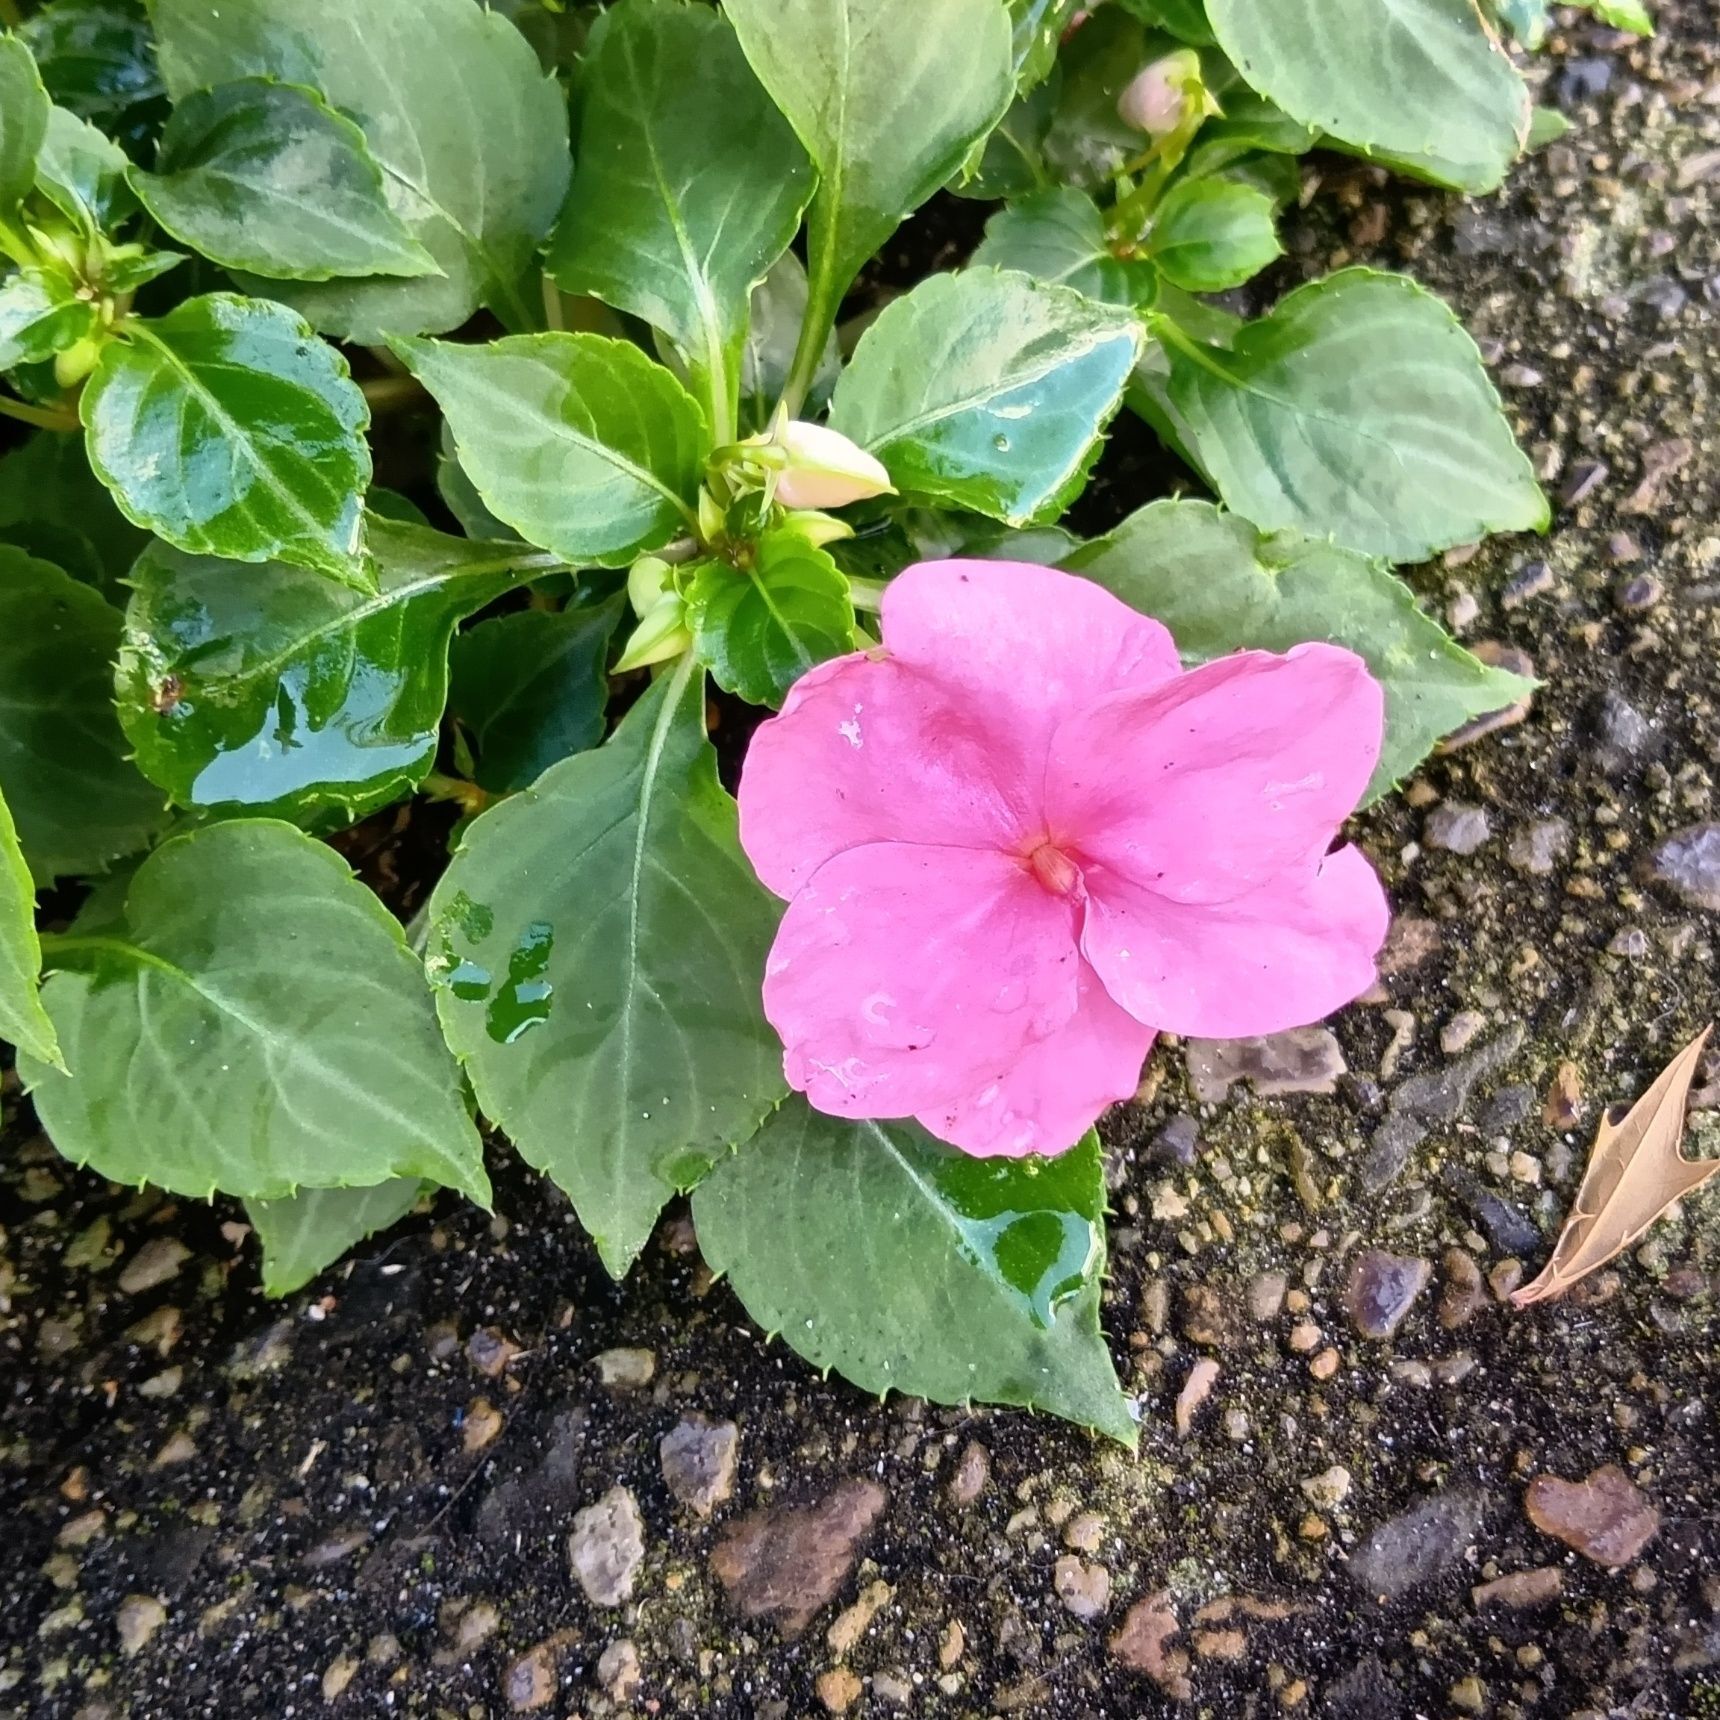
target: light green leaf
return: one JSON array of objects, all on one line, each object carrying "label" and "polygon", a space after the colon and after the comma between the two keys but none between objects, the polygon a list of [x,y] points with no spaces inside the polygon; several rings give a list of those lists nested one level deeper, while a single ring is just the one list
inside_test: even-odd
[{"label": "light green leaf", "polygon": [[389,204],[443,271],[440,276],[277,283],[260,289],[299,308],[320,330],[373,345],[389,334],[438,333],[460,326],[483,303],[513,306],[516,289],[565,194],[570,169],[565,99],[513,23],[468,0],[224,0],[153,0],[163,76],[177,101],[205,88],[256,76],[309,87],[358,127],[383,172]]},{"label": "light green leaf", "polygon": [[128,182],[130,163],[123,150],[92,125],[57,105],[50,110],[47,129],[36,167],[36,189],[89,236],[110,230],[136,209],[137,204]]},{"label": "light green leaf", "polygon": [[1021,274],[981,268],[928,279],[886,308],[861,340],[836,389],[830,420],[833,426],[878,456],[902,491],[935,498],[1017,525],[1055,519],[1080,490],[1141,347],[1137,318],[1062,287],[1039,285]]},{"label": "light green leaf", "polygon": [[1527,152],[1534,153],[1560,140],[1573,129],[1572,123],[1562,112],[1555,108],[1537,105],[1534,111],[1529,134],[1525,147]]},{"label": "light green leaf", "polygon": [[1147,251],[1172,284],[1191,292],[1218,292],[1243,284],[1284,252],[1277,236],[1274,199],[1254,186],[1223,178],[1184,179],[1172,187],[1160,204],[1147,238]]},{"label": "light green leaf", "polygon": [[564,290],[595,297],[652,325],[675,343],[690,372],[697,397],[715,406],[717,442],[734,439],[741,355],[750,295],[793,240],[814,182],[812,167],[794,132],[760,86],[725,17],[681,0],[621,0],[597,24],[584,68],[577,170],[550,247],[549,268]]},{"label": "light green leaf", "polygon": [[416,1206],[427,1186],[419,1177],[405,1177],[362,1188],[305,1189],[287,1199],[246,1202],[246,1211],[263,1251],[262,1276],[264,1295],[281,1298],[299,1289],[341,1259],[354,1245],[392,1226]]},{"label": "light green leaf", "polygon": [[1543,42],[1549,25],[1552,0],[1492,0],[1491,12],[1510,33],[1513,39],[1532,50],[1539,49]]},{"label": "light green leaf", "polygon": [[10,214],[33,188],[36,162],[46,132],[50,103],[30,50],[18,36],[0,33],[0,219]]},{"label": "light green leaf", "polygon": [[1092,299],[1119,306],[1142,309],[1153,304],[1158,276],[1153,264],[1139,257],[1118,257],[1111,248],[1102,213],[1087,193],[1064,185],[1036,193],[996,213],[987,224],[984,238],[971,259],[973,266],[1020,271],[1045,284],[1066,286]]},{"label": "light green leaf", "polygon": [[557,764],[532,787],[476,819],[434,895],[430,962],[444,1029],[474,1084],[481,1106],[531,1162],[567,1191],[611,1273],[619,1277],[644,1245],[665,1201],[698,1181],[731,1144],[748,1138],[785,1091],[779,1042],[763,1018],[759,988],[780,908],[758,883],[737,844],[735,804],[718,784],[715,755],[705,735],[703,678],[687,659],[636,703],[606,746]]},{"label": "light green leaf", "polygon": [[1655,29],[1652,14],[1642,0],[1573,0],[1574,4],[1592,13],[1597,19],[1615,29],[1645,37],[1654,35]]},{"label": "light green leaf", "polygon": [[1292,116],[1365,154],[1380,156],[1396,168],[1476,194],[1497,188],[1527,137],[1531,102],[1524,81],[1482,21],[1474,0],[1208,0],[1209,17],[1220,44],[1250,85]]},{"label": "light green leaf", "polygon": [[395,350],[441,405],[453,434],[460,464],[488,508],[510,528],[575,565],[623,566],[697,523],[691,511],[710,441],[700,408],[670,372],[629,343],[595,334],[512,335],[479,347],[428,341],[396,341]]},{"label": "light green leaf", "polygon": [[158,320],[132,322],[129,339],[110,342],[80,402],[91,463],[129,518],[183,550],[245,562],[283,559],[356,584],[369,582],[362,558],[363,497],[372,473],[365,433],[370,412],[343,359],[297,315],[280,304],[225,293],[188,300]]},{"label": "light green leaf", "polygon": [[1350,268],[1289,293],[1269,316],[1243,327],[1228,350],[1200,346],[1155,314],[1151,327],[1165,342],[1165,368],[1144,365],[1132,400],[1196,461],[1229,507],[1264,528],[1294,527],[1393,562],[1414,562],[1496,531],[1543,530],[1549,522],[1548,504],[1515,440],[1474,343],[1445,305],[1404,277]]},{"label": "light green leaf", "polygon": [[408,793],[433,766],[447,694],[449,640],[456,623],[519,583],[535,560],[523,547],[475,543],[418,526],[371,516],[369,532],[378,588],[367,594],[283,563],[250,570],[154,544],[137,562],[117,675],[118,712],[140,768],[181,807],[276,816],[320,830],[350,823]]},{"label": "light green leaf", "polygon": [[1194,665],[1246,648],[1282,652],[1307,641],[1323,641],[1347,647],[1362,656],[1386,693],[1385,744],[1368,792],[1375,799],[1411,773],[1441,738],[1481,714],[1498,711],[1528,696],[1535,683],[1479,662],[1418,607],[1410,589],[1378,562],[1291,531],[1263,535],[1246,521],[1203,502],[1168,500],[1148,505],[1106,536],[1074,550],[1062,563],[1168,627],[1185,661]]},{"label": "light green leaf", "polygon": [[38,997],[41,948],[34,923],[35,887],[18,843],[17,833],[4,797],[0,794],[0,1041],[8,1042],[39,1061],[63,1068],[54,1027]]},{"label": "light green leaf", "polygon": [[74,1074],[68,1077],[27,1058],[19,1064],[44,1126],[60,1153],[120,1183],[152,1184],[201,1199],[219,1191],[250,1199],[280,1200],[302,1187],[368,1186],[396,1176],[428,1177],[489,1203],[481,1142],[465,1106],[456,1069],[440,1038],[423,974],[392,917],[331,849],[274,820],[233,820],[172,837],[145,860],[129,882],[119,922],[53,939],[45,954],[53,972],[41,994]]},{"label": "light green leaf", "polygon": [[753,548],[751,564],[738,567],[714,558],[700,566],[688,587],[687,616],[699,655],[720,686],[752,704],[779,707],[792,683],[808,668],[854,648],[854,613],[847,580],[830,556],[788,528],[766,533]]},{"label": "light green leaf", "polygon": [[18,448],[0,458],[0,541],[14,544],[42,560],[50,561],[123,604],[121,582],[150,536],[121,515],[109,492],[91,472],[82,437],[42,430]]},{"label": "light green leaf", "polygon": [[59,877],[94,874],[141,848],[166,821],[161,796],[126,760],[124,740],[112,705],[112,667],[119,643],[121,614],[89,586],[11,546],[0,546],[0,790],[9,804],[23,852],[39,885]]},{"label": "light green leaf", "polygon": [[292,280],[325,281],[337,276],[419,276],[441,273],[438,264],[388,202],[384,177],[359,128],[310,89],[253,77],[193,93],[179,104],[161,138],[155,173],[133,170],[132,184],[151,215],[168,233],[226,267]]},{"label": "light green leaf", "polygon": [[71,282],[62,275],[27,267],[0,281],[0,371],[22,364],[40,362],[85,338],[96,326],[96,313],[92,303],[77,296]]},{"label": "light green leaf", "polygon": [[[752,295],[749,325],[741,363],[741,428],[744,433],[764,430],[788,380],[808,300],[808,286],[804,267],[792,251],[781,256]],[[835,329],[831,329],[803,409],[810,414],[825,408],[842,365]]]},{"label": "light green leaf", "polygon": [[1002,116],[1015,91],[1010,15],[1002,0],[728,0],[726,10],[757,76],[795,129],[820,173],[809,221],[809,253],[814,302],[833,311],[844,290],[899,223],[951,177],[974,145]]},{"label": "light green leaf", "polygon": [[820,1115],[796,1097],[705,1181],[694,1195],[694,1215],[704,1259],[729,1282],[756,1322],[818,1367],[831,1368],[872,1394],[895,1390],[956,1406],[978,1401],[1044,1409],[1134,1447],[1137,1421],[1119,1385],[1097,1319],[1105,1257],[1105,1189],[1096,1135],[1054,1160],[979,1159],[948,1150],[914,1125],[848,1122]]}]

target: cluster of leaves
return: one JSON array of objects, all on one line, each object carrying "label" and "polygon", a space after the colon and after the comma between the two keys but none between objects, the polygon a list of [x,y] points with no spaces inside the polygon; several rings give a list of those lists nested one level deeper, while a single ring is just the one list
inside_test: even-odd
[{"label": "cluster of leaves", "polygon": [[[612,1272],[624,1272],[673,1194],[691,1190],[703,1249],[765,1328],[867,1387],[1043,1406],[1128,1440],[1133,1425],[1098,1328],[1105,1192],[1094,1139],[1051,1164],[963,1160],[912,1127],[841,1124],[788,1097],[758,989],[778,910],[746,865],[708,731],[708,686],[772,707],[807,666],[865,643],[880,581],[926,553],[1060,561],[1167,623],[1188,660],[1329,638],[1364,654],[1389,696],[1382,793],[1451,729],[1525,691],[1450,641],[1389,569],[1494,531],[1544,527],[1547,508],[1470,340],[1443,306],[1406,279],[1355,269],[1299,288],[1251,323],[1205,300],[1271,263],[1300,153],[1325,144],[1467,191],[1496,186],[1532,129],[1527,88],[1468,0],[1109,0],[1078,21],[1076,0],[624,0],[606,10],[510,0],[53,0],[0,40],[0,411],[35,433],[0,461],[0,1024],[58,1149],[114,1179],[243,1199],[283,1292],[441,1186],[489,1199],[475,1105],[569,1195]],[[422,790],[475,813],[410,937],[323,838]],[[898,224],[942,188],[1002,202],[971,262],[920,282],[838,346],[841,303]],[[1126,400],[1222,501],[1155,501],[1097,543],[1058,528]],[[896,491],[834,520],[781,506],[782,422],[821,415],[885,466]],[[1190,48],[1202,96],[1163,136],[1131,129],[1116,104],[1143,68]],[[435,477],[450,533],[373,478],[373,449],[410,475],[425,391],[445,418]],[[1513,29],[1533,35],[1540,8],[1500,1]]]}]

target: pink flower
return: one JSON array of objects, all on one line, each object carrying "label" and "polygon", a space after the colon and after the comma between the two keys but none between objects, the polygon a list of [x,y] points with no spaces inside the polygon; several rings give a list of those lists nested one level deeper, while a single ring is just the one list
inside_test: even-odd
[{"label": "pink flower", "polygon": [[913,565],[886,588],[881,650],[831,660],[806,674],[752,741],[739,790],[741,841],[765,885],[790,902],[766,968],[764,1011],[784,1041],[786,1078],[818,1109],[845,1118],[913,1118],[972,1155],[1055,1153],[1071,1147],[1109,1104],[1133,1094],[1156,1029],[1210,1037],[1255,1036],[1318,1020],[1370,987],[1389,914],[1381,883],[1357,848],[1327,849],[1368,783],[1381,743],[1384,696],[1358,656],[1323,643],[1280,656],[1251,650],[1184,672],[1168,632],[1081,577],[1015,562],[945,561]]}]

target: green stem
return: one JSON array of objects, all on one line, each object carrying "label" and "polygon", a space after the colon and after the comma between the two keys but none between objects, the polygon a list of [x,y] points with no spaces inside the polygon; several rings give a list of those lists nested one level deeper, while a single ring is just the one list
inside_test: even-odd
[{"label": "green stem", "polygon": [[81,427],[77,414],[71,410],[39,407],[0,395],[0,416],[10,417],[38,428],[64,433],[77,432]]},{"label": "green stem", "polygon": [[1225,369],[1212,355],[1211,350],[1192,338],[1170,317],[1162,313],[1150,313],[1148,319],[1149,333],[1164,345],[1174,348],[1200,367],[1231,386],[1243,386],[1238,378]]},{"label": "green stem", "polygon": [[510,333],[541,332],[545,327],[546,315],[542,293],[536,295],[535,300],[527,294],[520,282],[514,282],[497,288],[489,297],[488,304]]},{"label": "green stem", "polygon": [[838,278],[832,235],[815,221],[810,238],[811,267],[809,271],[808,298],[794,358],[781,403],[790,418],[797,416],[810,390],[849,283]]},{"label": "green stem", "polygon": [[42,933],[40,939],[44,970],[69,965],[62,958],[88,953],[117,955],[136,965],[150,967],[178,978],[185,978],[184,970],[128,940],[110,936],[68,933]]}]

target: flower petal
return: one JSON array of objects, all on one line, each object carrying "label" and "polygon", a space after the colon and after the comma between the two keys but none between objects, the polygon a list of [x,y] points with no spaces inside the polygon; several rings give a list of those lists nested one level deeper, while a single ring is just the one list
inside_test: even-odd
[{"label": "flower petal", "polygon": [[1062,724],[1052,744],[1046,809],[1054,839],[1083,862],[1102,865],[1177,902],[1212,903],[1247,894],[1287,871],[1316,863],[1366,788],[1379,754],[1383,728],[1383,692],[1359,656],[1334,646],[1308,643],[1282,656],[1251,650],[1213,661],[1151,692],[1118,694]]},{"label": "flower petal", "polygon": [[902,1117],[928,1111],[978,1089],[1027,1044],[1060,1028],[1077,1011],[1079,903],[1047,893],[1020,863],[997,853],[886,842],[852,849],[825,863],[790,904],[770,955],[764,986],[764,1011],[784,1041],[786,1079],[822,1111],[842,1117]]},{"label": "flower petal", "polygon": [[1318,1021],[1367,990],[1376,978],[1375,955],[1384,939],[1391,915],[1382,885],[1362,852],[1351,845],[1327,857],[1317,870],[1282,876],[1255,892],[1218,904],[1178,903],[1102,867],[1086,870],[1087,908],[1082,947],[1112,998],[1139,1021],[1182,1035],[1222,1038],[1264,1035]]},{"label": "flower petal", "polygon": [[1025,1047],[1012,1061],[1000,1062],[998,1075],[953,1103],[920,1114],[917,1120],[935,1136],[976,1157],[1061,1154],[1076,1143],[1108,1107],[1135,1094],[1155,1034],[1111,1001],[1093,969],[1083,961],[1079,982],[1080,1003],[1074,1016],[1059,1029]]},{"label": "flower petal", "polygon": [[739,785],[740,841],[765,885],[790,898],[818,868],[835,855],[863,844],[889,840],[1010,851],[1042,823],[1043,752],[1029,765],[1015,737],[987,711],[917,667],[888,657],[854,654],[815,667],[793,685],[780,715],[760,725],[750,744]]}]

